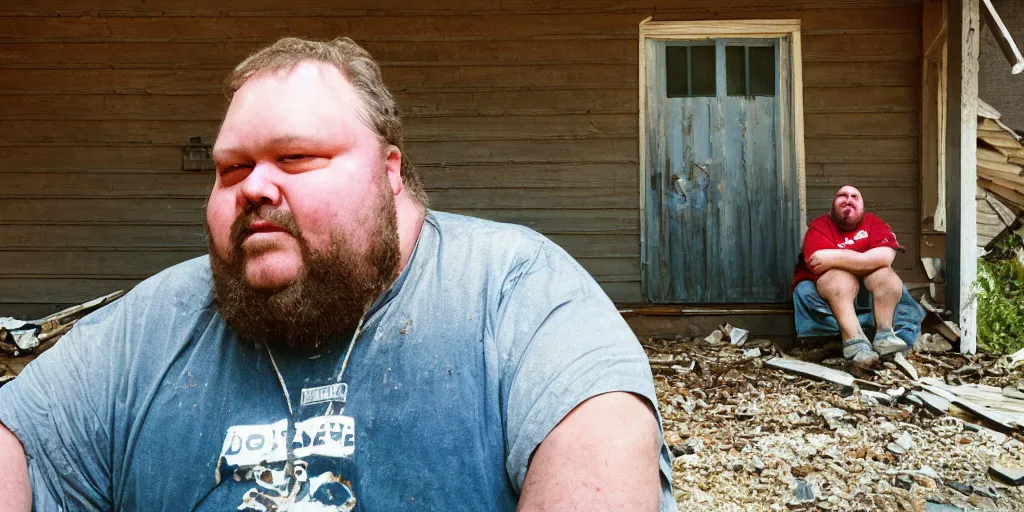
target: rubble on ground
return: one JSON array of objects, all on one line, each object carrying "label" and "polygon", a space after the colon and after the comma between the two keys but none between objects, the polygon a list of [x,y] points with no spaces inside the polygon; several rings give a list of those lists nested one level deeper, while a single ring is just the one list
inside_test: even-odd
[{"label": "rubble on ground", "polygon": [[[727,342],[681,337],[675,340],[640,339],[651,361],[667,441],[675,458],[673,465],[674,487],[680,510],[1024,510],[1024,487],[1013,485],[1024,467],[1024,432],[1008,410],[991,410],[987,405],[1000,398],[1010,410],[1017,405],[1005,390],[1024,391],[1024,353],[1020,357],[915,351],[905,359],[919,376],[915,381],[891,361],[870,372],[857,371],[842,358],[840,342],[799,345],[783,350],[769,340],[753,339],[738,347]],[[750,357],[754,348],[762,355]]]},{"label": "rubble on ground", "polygon": [[65,334],[69,331],[79,319],[124,295],[125,291],[118,291],[61,311],[40,319],[25,321],[7,317],[0,317],[0,386],[14,379],[27,364],[40,354],[50,348]]}]

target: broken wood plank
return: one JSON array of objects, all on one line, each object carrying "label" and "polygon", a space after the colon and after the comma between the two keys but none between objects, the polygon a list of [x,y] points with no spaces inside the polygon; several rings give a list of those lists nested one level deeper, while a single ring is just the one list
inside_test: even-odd
[{"label": "broken wood plank", "polygon": [[1000,119],[1002,114],[989,104],[978,97],[977,105],[978,103],[977,115],[984,118],[991,119]]},{"label": "broken wood plank", "polygon": [[1007,386],[1002,388],[1002,392],[1003,396],[1009,398],[1019,400],[1024,400],[1024,393],[1018,389],[1012,386]]},{"label": "broken wood plank", "polygon": [[1005,431],[1011,431],[1021,428],[1024,423],[1022,423],[1012,416],[1007,414],[1002,413],[979,403],[967,399],[957,398],[951,404],[966,410],[985,421],[999,427]]},{"label": "broken wood plank", "polygon": [[126,290],[119,290],[106,295],[86,302],[77,306],[71,307],[33,322],[40,325],[43,331],[48,331],[57,328],[68,320],[76,315],[96,309],[112,302],[125,294]]},{"label": "broken wood plank", "polygon": [[1021,167],[1014,164],[1008,163],[1008,160],[1002,162],[994,161],[990,159],[984,159],[979,158],[978,163],[978,168],[982,170],[982,168],[996,172],[998,172],[1012,176],[1020,176],[1022,171]]},{"label": "broken wood plank", "polygon": [[1024,184],[1009,180],[1003,177],[995,176],[983,171],[979,170],[977,178],[989,181],[1000,188],[996,189],[992,187],[984,187],[988,190],[1015,203],[1019,198],[1024,197]]},{"label": "broken wood plank", "polygon": [[775,357],[767,361],[767,365],[777,369],[801,375],[818,380],[822,380],[835,383],[847,387],[852,387],[854,382],[854,377],[848,373],[823,366],[795,359],[780,357]]},{"label": "broken wood plank", "polygon": [[942,398],[947,401],[951,401],[957,398],[956,395],[948,391],[942,387],[935,386],[925,383],[928,382],[933,382],[938,379],[924,378],[919,380],[921,381],[918,385],[924,390]]},{"label": "broken wood plank", "polygon": [[912,395],[920,400],[928,409],[940,414],[948,414],[950,407],[950,401],[944,398],[926,391],[919,391],[921,390],[912,392]]},{"label": "broken wood plank", "polygon": [[990,205],[993,210],[1006,225],[1012,225],[1016,220],[1017,215],[998,198],[990,195],[984,199]]},{"label": "broken wood plank", "polygon": [[998,151],[1002,148],[1006,148],[1012,150],[1018,150],[1022,147],[1020,141],[1013,136],[1001,130],[999,131],[977,131],[977,138],[990,145]]},{"label": "broken wood plank", "polygon": [[979,162],[982,161],[1000,163],[1008,163],[1008,156],[994,150],[979,146],[977,150],[977,155]]},{"label": "broken wood plank", "polygon": [[979,175],[987,178],[988,179],[997,179],[1004,180],[1011,183],[1013,185],[1006,185],[1011,188],[1015,188],[1024,182],[1019,173],[1020,167],[1012,166],[1018,170],[1010,171],[989,166],[989,163],[985,162],[981,162],[977,168]]},{"label": "broken wood plank", "polygon": [[914,381],[918,380],[919,376],[917,369],[906,358],[904,354],[901,352],[894,355],[893,361],[901,371]]},{"label": "broken wood plank", "polygon": [[988,179],[979,177],[977,184],[989,191],[1019,206],[1024,207],[1024,194],[1021,193]]},{"label": "broken wood plank", "polygon": [[981,0],[980,5],[980,9],[982,18],[991,31],[1008,62],[1011,64],[1011,73],[1015,75],[1024,71],[1024,58],[995,8],[990,0]]},{"label": "broken wood plank", "polygon": [[952,396],[951,404],[990,424],[995,425],[1006,431],[1024,428],[1024,401],[1003,396],[1001,389],[993,386],[973,385],[950,386],[935,378],[923,378],[922,387],[937,394],[943,393],[944,397]]},{"label": "broken wood plank", "polygon": [[892,405],[894,398],[888,394],[869,390],[860,390],[861,395],[868,397],[876,401],[880,404],[887,405]]},{"label": "broken wood plank", "polygon": [[1018,486],[1024,484],[1024,468],[1012,468],[996,464],[992,464],[989,469],[989,474],[998,479],[1011,485]]}]

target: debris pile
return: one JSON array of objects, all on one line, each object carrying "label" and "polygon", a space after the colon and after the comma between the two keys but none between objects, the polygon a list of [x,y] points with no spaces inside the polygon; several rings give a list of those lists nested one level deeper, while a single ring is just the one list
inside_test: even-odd
[{"label": "debris pile", "polygon": [[1016,226],[1024,207],[1024,142],[1021,136],[1001,121],[1001,114],[985,102],[979,99],[978,110],[977,141],[977,246],[990,249],[992,243],[1000,238],[1002,234]]},{"label": "debris pile", "polygon": [[68,332],[79,319],[124,295],[125,291],[119,291],[61,311],[38,320],[24,321],[8,317],[0,317],[0,386],[14,379],[27,364],[40,354],[53,346],[64,334]]},{"label": "debris pile", "polygon": [[[1024,510],[1024,487],[1018,487],[1024,466],[1024,399],[1016,398],[1011,389],[1024,392],[1024,354],[999,357],[986,354],[968,355],[934,350],[943,343],[910,353],[903,361],[907,368],[890,361],[876,371],[854,373],[841,354],[840,342],[783,348],[763,338],[749,340],[741,347],[717,341],[681,337],[675,340],[641,339],[652,366],[668,444],[674,454],[673,479],[679,510]],[[759,355],[747,353],[756,348]]]}]

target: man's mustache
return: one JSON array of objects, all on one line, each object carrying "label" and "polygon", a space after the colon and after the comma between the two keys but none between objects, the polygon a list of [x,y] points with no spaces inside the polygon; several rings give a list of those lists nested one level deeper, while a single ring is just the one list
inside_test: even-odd
[{"label": "man's mustache", "polygon": [[[233,246],[239,247],[243,238],[250,232],[250,228],[253,223],[257,221],[264,221],[275,225],[285,230],[291,235],[297,239],[301,239],[301,232],[289,211],[278,209],[261,208],[254,205],[250,205],[236,218],[231,227],[231,242]],[[262,213],[261,210],[267,210]]]}]

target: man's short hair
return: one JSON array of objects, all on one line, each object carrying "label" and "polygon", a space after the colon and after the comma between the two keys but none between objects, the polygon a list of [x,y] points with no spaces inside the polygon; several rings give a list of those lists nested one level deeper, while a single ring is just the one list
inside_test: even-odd
[{"label": "man's short hair", "polygon": [[328,41],[314,41],[291,37],[286,37],[252,54],[239,64],[225,80],[225,91],[229,99],[255,74],[266,71],[271,72],[290,69],[304,62],[316,62],[328,64],[338,69],[354,88],[363,105],[360,116],[365,124],[377,133],[383,146],[392,145],[398,148],[402,153],[401,173],[404,185],[411,197],[423,206],[428,206],[428,199],[419,176],[404,150],[403,129],[398,106],[382,79],[379,66],[369,53],[349,38],[343,37]]}]

